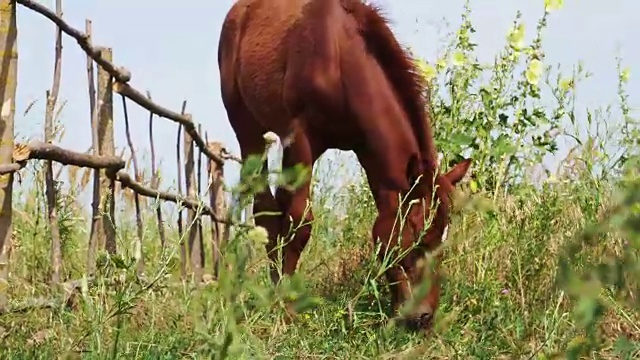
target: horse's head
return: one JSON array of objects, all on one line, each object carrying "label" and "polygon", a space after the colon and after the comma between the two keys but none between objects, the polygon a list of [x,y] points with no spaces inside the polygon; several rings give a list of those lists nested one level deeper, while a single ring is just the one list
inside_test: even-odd
[{"label": "horse's head", "polygon": [[408,174],[413,186],[408,202],[402,209],[402,215],[406,214],[400,239],[402,252],[404,256],[397,267],[392,268],[388,273],[389,280],[396,283],[392,287],[394,306],[396,310],[402,305],[407,304],[406,312],[401,315],[411,328],[425,329],[430,326],[438,305],[440,285],[439,280],[439,263],[441,255],[434,256],[433,263],[428,262],[426,255],[437,248],[447,237],[450,218],[451,196],[456,185],[460,182],[467,172],[471,163],[471,159],[465,159],[454,166],[446,173],[436,175],[434,180],[434,163],[412,161],[409,165]]}]

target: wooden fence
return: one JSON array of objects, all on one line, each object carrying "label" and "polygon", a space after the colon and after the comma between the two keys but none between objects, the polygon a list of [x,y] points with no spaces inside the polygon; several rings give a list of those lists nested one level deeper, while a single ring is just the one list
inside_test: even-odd
[{"label": "wooden fence", "polygon": [[[196,282],[202,279],[205,264],[204,245],[201,217],[206,215],[211,221],[212,233],[211,237],[213,272],[217,273],[220,243],[228,236],[230,222],[225,211],[226,205],[222,196],[223,168],[225,161],[242,161],[227,151],[221,143],[208,141],[186,110],[186,100],[179,113],[154,103],[149,93],[143,94],[129,84],[132,76],[131,72],[112,63],[112,49],[92,44],[91,21],[86,20],[84,33],[63,20],[61,0],[56,0],[55,12],[33,0],[0,0],[0,54],[2,61],[0,72],[0,190],[0,280],[7,277],[12,236],[12,195],[14,174],[22,169],[29,160],[45,160],[45,180],[48,218],[51,232],[51,283],[60,283],[61,256],[59,232],[57,228],[56,196],[51,162],[94,169],[91,230],[88,242],[87,268],[90,276],[95,270],[95,257],[97,249],[104,249],[112,254],[116,253],[116,225],[114,209],[116,182],[133,193],[136,213],[136,249],[139,271],[145,267],[140,253],[143,231],[139,196],[150,197],[179,204],[187,209],[187,224],[192,224],[184,235],[182,211],[178,214],[178,231],[181,239],[188,239],[180,242],[181,276],[194,275]],[[17,41],[16,8],[19,4],[55,22],[57,31],[53,82],[51,90],[47,91],[44,140],[21,144],[14,143],[14,120],[17,79]],[[53,143],[53,121],[60,83],[63,33],[74,39],[87,55],[87,70],[92,136],[92,154],[61,148]],[[177,123],[178,193],[169,193],[158,189],[158,175],[153,138],[154,115]],[[149,111],[149,137],[151,149],[151,178],[149,187],[144,185],[129,130],[128,99]],[[125,160],[115,155],[113,123],[113,93],[120,94],[123,104],[126,136],[134,172],[133,177],[125,171]],[[198,170],[203,154],[208,161],[208,204],[196,197],[201,191],[200,173],[195,174],[195,147],[199,150],[198,157]],[[163,248],[166,243],[162,214],[158,205],[156,212],[158,230]],[[183,172],[186,196],[180,194]],[[180,159],[181,142],[183,146],[183,165]],[[93,70],[97,64],[97,75]]]}]

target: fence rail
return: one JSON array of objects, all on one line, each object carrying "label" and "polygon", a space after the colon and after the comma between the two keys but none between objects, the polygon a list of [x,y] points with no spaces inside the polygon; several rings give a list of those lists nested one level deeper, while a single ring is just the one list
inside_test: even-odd
[{"label": "fence rail", "polygon": [[3,175],[21,170],[26,164],[28,160],[49,160],[54,161],[63,165],[69,165],[99,169],[110,169],[117,172],[125,167],[126,163],[122,158],[114,156],[97,156],[65,149],[55,145],[46,143],[39,141],[32,141],[27,144],[17,144],[14,149],[13,156],[14,162],[10,164],[4,164],[0,165],[0,175]]}]

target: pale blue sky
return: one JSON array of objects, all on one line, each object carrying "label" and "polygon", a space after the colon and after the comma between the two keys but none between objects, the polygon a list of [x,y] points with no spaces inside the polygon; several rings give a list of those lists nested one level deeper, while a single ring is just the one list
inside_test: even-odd
[{"label": "pale blue sky", "polygon": [[[86,17],[93,21],[94,43],[114,48],[114,61],[132,71],[131,85],[143,91],[150,90],[155,101],[178,111],[183,99],[188,99],[188,109],[211,137],[223,141],[233,153],[239,153],[238,144],[228,123],[220,97],[216,55],[218,38],[222,20],[233,1],[228,0],[203,1],[199,0],[132,0],[67,0],[64,5],[64,18],[76,27],[83,29]],[[580,60],[596,75],[579,89],[580,108],[603,106],[616,101],[616,74],[614,58],[619,47],[626,63],[633,67],[629,89],[632,106],[637,105],[640,82],[634,71],[640,62],[640,51],[636,45],[640,32],[636,17],[640,5],[634,0],[611,0],[606,2],[566,0],[564,8],[550,17],[545,44],[547,63],[561,63],[568,68]],[[16,132],[19,137],[41,137],[44,117],[44,93],[51,85],[53,65],[54,26],[48,19],[19,6],[19,77],[16,116]],[[404,43],[412,46],[418,55],[432,60],[441,46],[437,26],[445,18],[452,30],[459,24],[464,1],[402,0],[378,0],[387,10],[398,38]],[[66,130],[62,145],[83,152],[90,147],[89,115],[85,55],[70,37],[64,36],[61,100],[68,100],[61,118]],[[530,36],[543,9],[543,0],[471,0],[472,18],[477,31],[474,37],[479,46],[480,60],[489,60],[505,43],[504,37],[513,20],[517,10],[521,10]],[[171,186],[176,179],[175,142],[177,125],[167,120],[157,120],[155,126],[155,141],[165,186]],[[147,138],[148,113],[134,103],[128,102],[134,141],[139,152],[147,152],[149,147]],[[126,147],[120,97],[114,99],[116,143],[117,148]],[[236,182],[238,166],[227,166],[227,177],[230,182]],[[35,99],[39,101],[27,116],[23,116],[24,109]],[[54,0],[41,0],[46,5],[53,8]]]}]

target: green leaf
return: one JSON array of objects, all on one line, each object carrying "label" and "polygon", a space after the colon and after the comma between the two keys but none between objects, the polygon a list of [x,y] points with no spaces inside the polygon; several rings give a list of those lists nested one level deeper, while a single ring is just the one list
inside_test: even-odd
[{"label": "green leaf", "polygon": [[127,263],[125,261],[120,255],[116,254],[115,254],[110,257],[110,259],[112,264],[118,269],[128,269],[129,267]]},{"label": "green leaf", "polygon": [[614,351],[619,354],[622,358],[626,359],[630,359],[635,351],[639,350],[639,346],[633,343],[623,334],[614,344]]},{"label": "green leaf", "polygon": [[277,180],[277,184],[280,186],[288,186],[293,188],[297,188],[304,184],[309,178],[311,174],[311,168],[301,163],[299,163],[294,166],[290,168],[285,168],[281,173]]},{"label": "green leaf", "polygon": [[257,174],[261,173],[264,162],[263,158],[259,155],[254,154],[247,157],[243,162],[240,172],[240,178],[243,179],[249,177],[255,176]]},{"label": "green leaf", "polygon": [[451,134],[448,140],[451,143],[457,146],[464,146],[468,145],[474,141],[474,139],[469,133],[465,132],[458,131]]},{"label": "green leaf", "polygon": [[309,296],[303,296],[293,301],[295,302],[292,304],[293,310],[299,313],[311,310],[316,307],[323,304],[323,299],[319,297]]}]

